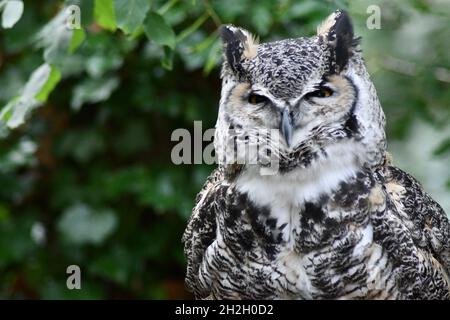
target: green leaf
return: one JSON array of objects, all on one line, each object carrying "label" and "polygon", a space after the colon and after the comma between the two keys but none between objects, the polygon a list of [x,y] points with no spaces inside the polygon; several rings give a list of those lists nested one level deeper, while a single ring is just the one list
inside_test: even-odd
[{"label": "green leaf", "polygon": [[115,14],[117,26],[127,34],[131,34],[139,28],[142,24],[150,7],[150,4],[148,0],[114,0],[115,7]]},{"label": "green leaf", "polygon": [[8,1],[7,1],[2,14],[2,27],[6,29],[11,28],[19,21],[23,13],[24,7],[24,3],[20,0],[10,0]]},{"label": "green leaf", "polygon": [[71,102],[72,109],[79,110],[84,103],[97,103],[108,99],[114,90],[119,86],[119,80],[116,76],[108,79],[101,78],[97,79],[88,79],[83,82],[75,87]]},{"label": "green leaf", "polygon": [[33,72],[30,78],[24,87],[20,96],[13,99],[4,107],[0,113],[0,120],[6,123],[9,128],[13,129],[23,124],[26,116],[32,109],[38,106],[43,102],[59,80],[60,76],[59,72],[48,64],[43,64]]},{"label": "green leaf", "polygon": [[85,60],[85,68],[88,75],[92,78],[99,78],[103,76],[108,72],[115,71],[123,64],[123,57],[117,54],[111,53],[107,55],[100,52],[92,55]]},{"label": "green leaf", "polygon": [[116,24],[116,20],[113,0],[95,0],[94,9],[94,17],[96,22],[102,27],[107,30],[115,31],[117,27]]},{"label": "green leaf", "polygon": [[72,35],[71,40],[69,44],[68,52],[71,54],[75,52],[83,42],[86,36],[86,35],[83,29],[74,29]]},{"label": "green leaf", "polygon": [[208,12],[205,12],[203,15],[198,18],[188,27],[179,34],[176,39],[177,42],[181,42],[182,41],[201,27],[202,25],[210,16]]},{"label": "green leaf", "polygon": [[22,97],[28,100],[36,97],[45,85],[49,78],[52,72],[52,68],[50,64],[45,63],[34,71],[25,85],[22,93]]},{"label": "green leaf", "polygon": [[438,147],[433,151],[433,155],[436,156],[440,156],[446,153],[446,152],[450,151],[450,138],[448,138],[446,139],[440,143]]},{"label": "green leaf", "polygon": [[173,66],[173,62],[174,52],[173,50],[167,47],[164,47],[164,56],[161,62],[161,63],[163,67],[164,68],[168,70],[172,70]]},{"label": "green leaf", "polygon": [[73,35],[73,30],[67,27],[66,22],[68,15],[67,11],[64,8],[39,31],[36,37],[37,47],[44,48],[44,58],[46,62],[53,64],[63,64],[69,50],[69,48]]},{"label": "green leaf", "polygon": [[152,41],[161,46],[167,46],[172,49],[174,49],[176,44],[176,37],[174,32],[170,26],[166,22],[162,16],[156,13],[152,12],[147,15],[147,16],[144,22],[144,30],[148,38]]},{"label": "green leaf", "polygon": [[100,244],[116,229],[118,221],[116,215],[110,210],[106,210],[96,211],[90,207],[84,204],[76,204],[65,211],[58,222],[57,228],[70,243],[81,245],[82,244]]},{"label": "green leaf", "polygon": [[52,66],[51,67],[51,71],[49,76],[45,84],[40,91],[35,97],[37,101],[43,102],[47,101],[48,97],[48,96],[53,90],[59,82],[61,79],[61,74],[60,70]]},{"label": "green leaf", "polygon": [[0,117],[0,121],[1,121],[7,125],[12,116],[14,112],[14,110],[20,99],[20,97],[15,97],[9,101],[5,107],[1,110]]},{"label": "green leaf", "polygon": [[79,110],[83,104],[88,103],[96,103],[107,100],[111,95],[111,94],[119,85],[119,79],[115,77],[104,80],[96,79],[88,79],[75,87],[71,103],[72,109]]},{"label": "green leaf", "polygon": [[221,42],[217,40],[216,40],[212,46],[208,55],[208,56],[207,60],[203,69],[204,74],[208,75],[217,64],[220,58],[221,52]]}]

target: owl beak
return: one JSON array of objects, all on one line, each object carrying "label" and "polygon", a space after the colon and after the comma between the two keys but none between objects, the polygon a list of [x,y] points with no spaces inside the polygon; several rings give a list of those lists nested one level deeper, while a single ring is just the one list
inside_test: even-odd
[{"label": "owl beak", "polygon": [[291,142],[293,130],[292,122],[289,109],[287,107],[283,110],[281,123],[280,128],[280,130],[288,146],[289,148],[291,144]]}]

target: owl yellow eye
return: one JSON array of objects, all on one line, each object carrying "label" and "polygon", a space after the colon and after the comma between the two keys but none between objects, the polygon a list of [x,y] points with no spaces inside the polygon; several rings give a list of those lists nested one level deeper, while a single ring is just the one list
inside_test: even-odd
[{"label": "owl yellow eye", "polygon": [[314,97],[323,98],[330,97],[333,93],[333,91],[329,88],[324,86],[322,87],[321,87],[317,90],[309,93],[308,92],[307,97]]},{"label": "owl yellow eye", "polygon": [[248,98],[248,102],[251,104],[255,104],[266,103],[268,100],[268,98],[264,96],[256,94],[250,94]]}]

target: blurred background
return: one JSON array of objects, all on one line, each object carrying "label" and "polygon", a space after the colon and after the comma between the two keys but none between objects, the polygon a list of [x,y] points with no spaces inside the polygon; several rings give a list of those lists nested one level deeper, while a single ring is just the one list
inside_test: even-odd
[{"label": "blurred background", "polygon": [[[219,69],[221,57],[217,29],[223,23],[233,23],[258,34],[263,41],[314,34],[317,25],[336,8],[346,8],[352,16],[357,34],[362,36],[362,49],[387,117],[387,132],[395,163],[418,178],[433,197],[450,213],[450,7],[447,0],[378,1],[276,0],[249,1],[237,0],[154,0],[0,1],[0,125],[0,299],[102,299],[106,298],[175,299],[192,297],[184,288],[185,263],[180,239],[197,193],[213,166],[201,165],[173,165],[170,156],[172,147],[171,132],[178,127],[192,131],[194,119],[203,121],[203,131],[215,125],[220,90]],[[81,11],[80,29],[70,30],[65,27],[65,7],[77,4]],[[82,290],[68,290],[66,268],[70,265],[80,265]],[[380,7],[381,29],[367,29],[366,21],[378,9],[368,8],[371,4]]]}]

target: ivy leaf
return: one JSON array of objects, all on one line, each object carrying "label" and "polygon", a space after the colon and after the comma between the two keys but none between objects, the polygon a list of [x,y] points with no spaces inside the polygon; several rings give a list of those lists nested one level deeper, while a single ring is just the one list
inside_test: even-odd
[{"label": "ivy leaf", "polygon": [[94,7],[94,16],[96,23],[105,29],[109,30],[114,32],[117,28],[116,24],[116,20],[113,0],[95,0]]},{"label": "ivy leaf", "polygon": [[84,103],[96,103],[107,100],[115,89],[119,86],[119,80],[116,76],[108,79],[98,78],[100,79],[88,79],[75,87],[71,103],[72,109],[79,110]]},{"label": "ivy leaf", "polygon": [[40,91],[36,96],[36,100],[40,102],[44,102],[48,100],[48,96],[53,90],[59,82],[61,79],[61,74],[60,70],[52,66],[51,67],[51,71],[46,82]]},{"label": "ivy leaf", "polygon": [[80,46],[82,44],[86,37],[86,35],[83,29],[75,29],[74,31],[73,29],[72,37],[69,44],[68,52],[71,54],[75,52]]},{"label": "ivy leaf", "polygon": [[33,72],[29,80],[25,85],[22,95],[23,99],[30,100],[36,97],[42,90],[46,84],[50,77],[52,73],[52,69],[51,65],[45,63]]},{"label": "ivy leaf", "polygon": [[19,21],[23,13],[24,7],[24,3],[20,0],[7,0],[2,15],[2,27],[6,29],[11,28]]},{"label": "ivy leaf", "polygon": [[19,126],[24,123],[24,119],[27,113],[32,109],[38,105],[37,101],[34,100],[30,101],[25,101],[20,98],[22,97],[15,97],[3,108],[0,114],[0,120],[5,123],[8,128],[13,129]]},{"label": "ivy leaf", "polygon": [[36,37],[37,47],[44,48],[44,58],[46,62],[53,64],[62,63],[68,52],[73,36],[74,30],[67,28],[66,22],[70,14],[69,10],[63,8],[57,15],[40,30]]},{"label": "ivy leaf", "polygon": [[115,8],[115,14],[117,25],[117,27],[124,31],[126,35],[127,34],[131,34],[135,32],[142,24],[150,7],[150,4],[148,0],[114,0]]},{"label": "ivy leaf", "polygon": [[23,124],[26,116],[31,110],[45,102],[49,94],[54,88],[59,81],[61,77],[60,71],[56,69],[48,64],[44,64],[33,72],[30,78],[23,88],[21,95],[11,100],[2,110],[0,114],[0,120],[4,122],[9,128],[13,129]]},{"label": "ivy leaf", "polygon": [[84,204],[76,204],[65,211],[58,222],[58,229],[68,241],[74,244],[100,244],[114,231],[117,226],[117,216],[110,210],[105,210],[97,211]]},{"label": "ivy leaf", "polygon": [[217,40],[216,40],[213,45],[212,45],[205,64],[203,70],[204,74],[207,75],[210,73],[217,64],[220,59],[221,51],[221,42]]},{"label": "ivy leaf", "polygon": [[148,38],[152,41],[161,46],[167,46],[173,50],[176,44],[176,38],[175,34],[173,30],[167,23],[162,16],[156,13],[152,12],[147,15],[147,16],[144,22],[144,30]]}]

